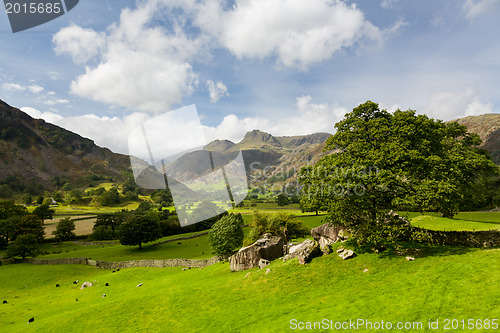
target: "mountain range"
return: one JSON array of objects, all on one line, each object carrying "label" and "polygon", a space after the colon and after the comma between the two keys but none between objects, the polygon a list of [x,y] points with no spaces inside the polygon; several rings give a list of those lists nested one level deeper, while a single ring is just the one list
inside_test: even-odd
[{"label": "mountain range", "polygon": [[[62,187],[66,182],[78,186],[85,186],[92,181],[123,181],[131,174],[130,159],[128,155],[114,153],[108,149],[97,146],[93,141],[60,127],[32,117],[0,100],[0,186],[8,185],[11,189],[20,191],[27,189],[51,190]],[[298,172],[302,166],[315,163],[320,157],[332,152],[324,152],[325,142],[331,134],[323,133],[295,136],[274,136],[256,129],[247,133],[238,144],[227,140],[214,140],[199,150],[186,153],[165,166],[167,174],[178,181],[188,183],[209,172],[211,168],[221,166],[231,162],[241,151],[249,183],[251,187],[279,184],[296,180]],[[454,120],[468,127],[469,131],[478,134],[483,141],[481,148],[488,150],[494,161],[500,166],[500,114],[487,114],[479,116],[472,116]],[[212,163],[206,163],[208,155]]]}]

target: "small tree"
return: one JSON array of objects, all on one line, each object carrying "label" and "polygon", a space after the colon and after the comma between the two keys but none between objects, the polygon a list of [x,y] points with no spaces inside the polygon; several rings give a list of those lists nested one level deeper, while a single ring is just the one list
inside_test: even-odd
[{"label": "small tree", "polygon": [[244,236],[243,231],[243,219],[241,214],[229,214],[224,216],[214,223],[209,233],[209,237],[212,250],[216,255],[225,256],[230,255],[233,251],[242,246]]},{"label": "small tree", "polygon": [[30,195],[32,194],[26,193],[24,195],[23,193],[22,199],[22,203],[26,205],[27,206],[31,204],[33,200],[32,196]]},{"label": "small tree", "polygon": [[289,204],[289,200],[286,194],[282,193],[277,196],[277,204],[280,206],[284,206]]},{"label": "small tree", "polygon": [[37,216],[42,220],[42,224],[43,224],[45,219],[52,219],[55,212],[54,210],[50,208],[48,204],[43,204],[37,207],[33,210],[33,214]]},{"label": "small tree", "polygon": [[74,233],[75,227],[75,223],[68,217],[67,217],[59,221],[56,227],[56,230],[52,233],[57,239],[61,241],[65,241],[70,240],[76,237],[76,234]]},{"label": "small tree", "polygon": [[141,250],[142,248],[142,243],[147,243],[155,240],[161,237],[161,231],[158,219],[156,219],[152,216],[148,214],[134,214],[120,226],[120,243],[123,245],[138,245]]},{"label": "small tree", "polygon": [[26,234],[20,236],[13,242],[8,246],[6,253],[7,257],[15,257],[20,256],[23,260],[27,257],[32,257],[36,255],[39,251],[39,247],[37,239],[34,235],[30,234]]}]

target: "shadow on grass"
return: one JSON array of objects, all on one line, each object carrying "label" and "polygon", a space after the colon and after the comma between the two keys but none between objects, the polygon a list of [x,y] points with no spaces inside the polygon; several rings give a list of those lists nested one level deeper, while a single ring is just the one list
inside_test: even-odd
[{"label": "shadow on grass", "polygon": [[482,248],[475,248],[471,247],[450,245],[428,244],[412,242],[405,242],[394,248],[387,249],[378,255],[382,258],[386,258],[393,259],[408,256],[418,258],[433,257],[455,255],[462,255],[471,252],[475,251],[482,250]]}]

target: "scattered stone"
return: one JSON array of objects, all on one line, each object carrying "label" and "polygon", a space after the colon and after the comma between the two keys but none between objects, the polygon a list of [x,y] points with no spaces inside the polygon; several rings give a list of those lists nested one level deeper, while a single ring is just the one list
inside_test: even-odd
[{"label": "scattered stone", "polygon": [[283,256],[283,249],[284,241],[282,237],[277,236],[267,233],[251,245],[240,249],[237,253],[233,255],[229,258],[230,268],[233,271],[237,271],[258,267],[260,259],[265,259],[270,261]]},{"label": "scattered stone", "polygon": [[186,267],[181,269],[183,270],[181,271],[185,271],[190,269],[190,267]]},{"label": "scattered stone", "polygon": [[368,269],[364,269],[363,273],[367,273],[368,271]]},{"label": "scattered stone", "polygon": [[488,248],[492,246],[492,243],[488,241],[486,241],[483,243],[483,247]]},{"label": "scattered stone", "polygon": [[136,286],[139,287],[143,286],[142,285],[142,283],[140,283]]},{"label": "scattered stone", "polygon": [[416,259],[414,257],[408,256],[406,258],[407,261],[413,261]]},{"label": "scattered stone", "polygon": [[258,265],[260,269],[261,269],[269,265],[270,263],[270,261],[266,259],[260,259]]},{"label": "scattered stone", "polygon": [[297,257],[300,264],[309,263],[312,259],[321,255],[321,251],[317,242],[309,239],[297,245],[291,247],[288,255],[290,258]]},{"label": "scattered stone", "polygon": [[347,239],[347,234],[342,226],[336,225],[331,225],[328,223],[322,225],[315,228],[311,229],[311,234],[314,239],[318,242],[320,249],[325,256],[331,253],[331,248],[330,246],[340,240],[341,241]]},{"label": "scattered stone", "polygon": [[248,272],[245,276],[246,279],[250,274],[252,272]]},{"label": "scattered stone", "polygon": [[106,294],[103,294],[102,297],[105,298],[106,296]]},{"label": "scattered stone", "polygon": [[88,287],[92,287],[94,285],[90,282],[84,282],[81,287],[80,289],[83,289]]},{"label": "scattered stone", "polygon": [[3,304],[7,304],[8,302],[9,301],[5,300],[4,299]]},{"label": "scattered stone", "polygon": [[33,317],[28,320],[28,324],[33,323],[34,322],[34,318]]},{"label": "scattered stone", "polygon": [[56,287],[60,287],[60,285],[58,284],[56,284]]},{"label": "scattered stone", "polygon": [[270,273],[271,269],[268,268],[266,271],[266,274]]},{"label": "scattered stone", "polygon": [[338,253],[340,253],[344,251],[345,249],[345,247],[344,246],[340,246],[336,251]]},{"label": "scattered stone", "polygon": [[355,257],[357,255],[351,250],[347,250],[343,251],[340,255],[340,256],[343,260],[347,260]]},{"label": "scattered stone", "polygon": [[109,283],[105,283],[105,286],[109,286]]}]

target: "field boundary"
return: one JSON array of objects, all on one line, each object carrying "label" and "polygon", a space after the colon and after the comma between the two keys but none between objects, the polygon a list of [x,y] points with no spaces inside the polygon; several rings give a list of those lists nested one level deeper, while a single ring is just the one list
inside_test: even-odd
[{"label": "field boundary", "polygon": [[76,258],[44,259],[31,258],[21,259],[6,259],[0,260],[0,266],[10,264],[27,263],[37,265],[54,265],[77,264],[93,266],[97,268],[112,269],[138,267],[156,267],[160,268],[169,267],[178,267],[201,268],[209,266],[221,261],[221,258],[216,256],[209,259],[170,259],[148,260],[136,260],[120,262],[110,262],[98,260],[92,260],[86,257]]},{"label": "field boundary", "polygon": [[444,231],[424,229],[417,227],[412,227],[416,230],[423,233],[430,238],[430,242],[436,244],[465,246],[472,247],[491,247],[500,246],[500,231],[496,230],[460,231]]}]

